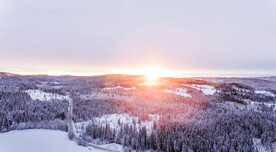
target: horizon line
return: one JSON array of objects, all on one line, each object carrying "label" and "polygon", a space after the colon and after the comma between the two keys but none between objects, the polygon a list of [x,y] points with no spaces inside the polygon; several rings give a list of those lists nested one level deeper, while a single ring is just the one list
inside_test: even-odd
[{"label": "horizon line", "polygon": [[[138,76],[146,76],[146,74],[140,74],[122,73],[115,73],[109,72],[111,73],[106,72],[106,73],[89,73],[84,74],[68,72],[63,74],[52,74],[45,72],[46,73],[41,72],[43,73],[34,72],[36,73],[24,72],[26,73],[18,72],[4,71],[0,71],[0,73],[4,73],[13,75],[26,76],[45,76],[60,77],[64,76],[81,77],[87,77],[100,76],[115,75],[119,75]],[[160,76],[160,78],[250,78],[267,77],[271,77],[276,76],[276,75],[270,74],[266,74],[268,75],[258,75],[260,76],[254,75],[248,75],[244,76],[240,75],[241,76],[235,75],[221,75],[213,76],[207,75],[205,76],[201,75],[195,76],[189,75],[183,76]]]}]

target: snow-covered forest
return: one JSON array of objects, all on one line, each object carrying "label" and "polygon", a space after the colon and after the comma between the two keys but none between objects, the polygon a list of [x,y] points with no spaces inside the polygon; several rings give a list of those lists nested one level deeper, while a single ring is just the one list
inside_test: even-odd
[{"label": "snow-covered forest", "polygon": [[49,76],[22,76],[5,73],[0,73],[0,134],[12,130],[35,129],[39,128],[64,131],[68,132],[68,101],[71,97],[73,101],[73,108],[72,119],[74,123],[74,128],[78,137],[77,143],[83,146],[88,146],[87,143],[92,143],[97,145],[115,143],[123,146],[124,151],[147,151],[145,150],[174,152],[183,151],[232,151],[276,151],[276,82],[274,77],[268,78],[171,78],[161,78],[158,83],[149,85],[142,76],[113,75],[82,77],[63,76],[59,77]]}]

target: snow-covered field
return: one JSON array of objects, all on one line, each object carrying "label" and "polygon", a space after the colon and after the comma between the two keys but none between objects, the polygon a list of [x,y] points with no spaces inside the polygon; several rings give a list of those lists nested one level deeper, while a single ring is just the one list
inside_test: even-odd
[{"label": "snow-covered field", "polygon": [[190,87],[195,89],[200,90],[206,95],[213,95],[216,91],[216,89],[212,86],[208,85],[204,85],[190,84],[192,85],[182,84],[185,86]]},{"label": "snow-covered field", "polygon": [[146,82],[138,84],[140,86],[151,86],[149,87],[159,85],[162,83],[158,82]]},{"label": "snow-covered field", "polygon": [[132,90],[136,89],[136,87],[126,88],[128,87],[115,86],[117,87],[104,88],[104,90],[110,90],[119,89],[128,90]]},{"label": "snow-covered field", "polygon": [[[151,121],[147,121],[143,122],[141,120],[141,124],[138,123],[138,117],[134,117],[127,114],[109,114],[107,115],[103,115],[105,116],[95,118],[95,120],[97,124],[105,126],[107,124],[111,125],[110,126],[110,128],[114,129],[114,128],[119,130],[120,128],[120,126],[118,122],[120,122],[120,124],[133,124],[133,121],[135,121],[137,130],[145,126],[149,134],[152,131],[153,127],[153,122],[159,120],[159,115],[149,115],[151,119]],[[82,131],[82,129],[86,128],[90,121],[86,122],[81,122],[75,123],[77,132],[78,133]]]},{"label": "snow-covered field", "polygon": [[177,88],[176,91],[174,91],[166,89],[163,91],[166,93],[174,93],[174,94],[186,97],[191,97],[189,98],[193,97],[191,95],[187,93],[187,89],[183,88]]},{"label": "snow-covered field", "polygon": [[34,100],[39,100],[43,101],[47,100],[45,101],[54,100],[68,100],[69,98],[69,96],[58,95],[58,94],[47,93],[40,90],[26,90],[26,93],[28,93],[30,97]]},{"label": "snow-covered field", "polygon": [[262,94],[266,96],[276,97],[275,96],[272,92],[271,92],[263,90],[255,90],[255,93],[258,94]]},{"label": "snow-covered field", "polygon": [[[32,129],[28,130],[17,130],[4,133],[0,134],[0,152],[102,152],[102,151],[94,149],[90,147],[85,147],[77,145],[74,141],[69,140],[66,132],[54,130],[35,129]],[[113,146],[109,144],[107,145],[103,145],[103,147],[111,147]]]}]

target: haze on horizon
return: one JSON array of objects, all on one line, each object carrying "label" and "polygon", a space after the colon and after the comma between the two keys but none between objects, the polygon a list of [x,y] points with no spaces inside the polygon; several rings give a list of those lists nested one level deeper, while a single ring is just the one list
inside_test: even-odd
[{"label": "haze on horizon", "polygon": [[115,1],[101,0],[90,1],[64,0],[57,1],[51,0],[34,1],[30,0],[0,0],[0,71],[31,74],[74,74],[78,75],[93,74],[117,73],[140,74],[155,67],[164,73],[177,76],[253,76],[276,75],[276,0],[259,1],[255,0],[233,1],[222,1],[218,0],[206,1],[202,0],[188,1],[176,0],[172,1],[158,0],[147,1],[143,0],[119,0]]}]

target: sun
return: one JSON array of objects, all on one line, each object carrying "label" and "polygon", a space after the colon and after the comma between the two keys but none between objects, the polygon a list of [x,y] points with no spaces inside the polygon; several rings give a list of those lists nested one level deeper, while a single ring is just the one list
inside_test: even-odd
[{"label": "sun", "polygon": [[159,67],[155,66],[151,66],[151,67],[144,68],[142,71],[143,75],[145,76],[145,80],[149,82],[155,82],[159,81],[160,78],[163,77],[166,72],[166,71],[162,69]]},{"label": "sun", "polygon": [[146,76],[145,74],[147,81],[157,81],[160,77],[160,75],[159,74],[154,72],[153,70],[152,72],[146,73]]}]

